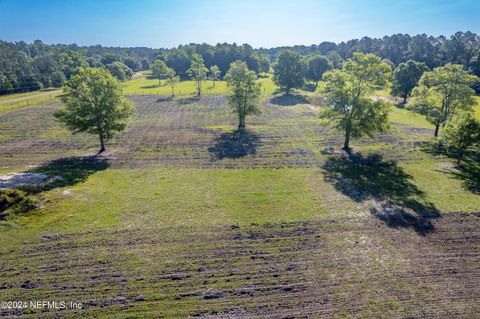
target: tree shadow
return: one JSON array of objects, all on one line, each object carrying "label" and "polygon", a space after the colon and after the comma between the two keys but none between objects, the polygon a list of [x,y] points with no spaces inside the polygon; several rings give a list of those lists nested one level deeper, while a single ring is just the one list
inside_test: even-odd
[{"label": "tree shadow", "polygon": [[313,83],[307,83],[303,86],[302,90],[309,92],[315,92],[317,88],[317,86]]},{"label": "tree shadow", "polygon": [[49,181],[39,186],[21,187],[29,193],[36,193],[62,187],[75,185],[86,181],[88,177],[98,171],[106,170],[110,165],[105,158],[94,156],[85,156],[83,157],[72,157],[62,158],[50,161],[41,166],[31,169],[26,173],[39,173],[44,174],[50,177]]},{"label": "tree shadow", "polygon": [[283,95],[272,98],[270,100],[271,103],[276,105],[285,106],[292,106],[298,104],[305,104],[309,103],[306,99],[306,95],[295,94],[292,94],[288,95]]},{"label": "tree shadow", "polygon": [[460,164],[456,166],[456,170],[449,170],[448,173],[462,181],[464,188],[471,192],[475,194],[480,194],[480,156],[477,154],[464,157]]},{"label": "tree shadow", "polygon": [[195,95],[195,96],[183,98],[177,99],[178,103],[178,104],[182,105],[186,105],[195,103],[199,101],[200,101],[201,97]]},{"label": "tree shadow", "polygon": [[209,151],[212,155],[215,160],[221,160],[225,158],[240,158],[245,156],[250,155],[256,154],[256,149],[260,144],[258,136],[248,130],[244,129],[245,130],[238,130],[231,132],[221,134],[217,141],[215,145],[209,148]]},{"label": "tree shadow", "polygon": [[158,98],[157,101],[157,102],[161,103],[162,102],[169,102],[173,100],[175,98],[172,96],[162,96]]},{"label": "tree shadow", "polygon": [[[476,149],[472,150],[468,150],[464,155],[460,163],[448,169],[442,170],[444,172],[458,179],[462,182],[464,188],[469,191],[475,194],[480,194],[480,153]],[[443,156],[457,159],[458,154],[453,153],[449,153],[445,147],[438,143],[426,145],[421,148],[422,151],[433,156]]]},{"label": "tree shadow", "polygon": [[413,228],[418,234],[425,235],[435,230],[431,219],[441,217],[433,203],[427,201],[424,192],[411,182],[412,177],[403,171],[394,161],[384,160],[381,155],[375,154],[365,157],[360,154],[352,154],[349,156],[345,155],[339,158],[333,157],[327,160],[323,167],[326,171],[325,180],[334,185],[336,189],[358,202],[374,199],[376,203],[371,210],[372,215],[382,221],[388,226],[394,228]]},{"label": "tree shadow", "polygon": [[0,189],[0,221],[6,220],[7,216],[26,214],[32,210],[41,206],[36,195],[41,192],[50,190],[61,187],[70,186],[83,182],[91,175],[96,172],[107,169],[109,165],[106,159],[94,156],[87,157],[71,157],[54,160],[28,171],[24,172],[23,179],[19,185]]}]

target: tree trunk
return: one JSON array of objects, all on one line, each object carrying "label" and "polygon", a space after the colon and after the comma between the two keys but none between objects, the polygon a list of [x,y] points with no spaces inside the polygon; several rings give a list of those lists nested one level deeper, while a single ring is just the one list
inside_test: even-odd
[{"label": "tree trunk", "polygon": [[238,128],[239,130],[243,130],[245,127],[245,116],[241,115],[239,117],[239,123]]},{"label": "tree trunk", "polygon": [[97,153],[99,154],[105,151],[105,143],[103,134],[99,134],[100,148],[99,152]]},{"label": "tree trunk", "polygon": [[318,82],[320,81],[317,80],[315,85],[315,89],[319,88],[318,87]]},{"label": "tree trunk", "polygon": [[197,82],[197,96],[200,96],[201,94],[201,83],[199,82]]},{"label": "tree trunk", "polygon": [[175,96],[174,91],[174,87],[172,86],[171,90],[172,88],[172,97],[174,97]]},{"label": "tree trunk", "polygon": [[403,98],[403,104],[406,104],[407,102],[407,96],[406,94]]},{"label": "tree trunk", "polygon": [[438,124],[435,125],[434,137],[438,137],[439,130],[440,126],[439,122]]},{"label": "tree trunk", "polygon": [[213,80],[213,87],[215,87],[216,81],[217,80]]},{"label": "tree trunk", "polygon": [[350,150],[349,143],[350,139],[351,131],[350,127],[347,127],[345,133],[345,138],[344,145],[343,149],[349,154],[351,153],[351,148]]},{"label": "tree trunk", "polygon": [[285,93],[287,96],[290,95],[290,87],[286,87],[285,92]]},{"label": "tree trunk", "polygon": [[463,160],[464,151],[461,150],[461,152],[460,150],[457,156],[457,165],[460,166],[461,162],[462,158]]}]

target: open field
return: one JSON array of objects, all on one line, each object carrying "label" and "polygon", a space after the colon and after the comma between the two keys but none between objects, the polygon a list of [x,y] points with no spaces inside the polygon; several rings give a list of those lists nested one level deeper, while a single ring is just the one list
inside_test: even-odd
[{"label": "open field", "polygon": [[31,192],[39,202],[38,208],[27,214],[1,217],[0,226],[0,300],[63,300],[83,303],[83,310],[38,311],[0,310],[3,317],[22,315],[26,318],[90,317],[119,318],[182,318],[192,316],[207,318],[379,318],[475,318],[479,312],[480,288],[480,198],[477,181],[478,165],[473,163],[467,172],[456,168],[453,159],[435,153],[428,144],[433,132],[431,125],[420,116],[394,106],[391,113],[392,130],[374,139],[354,140],[353,147],[362,154],[351,160],[336,154],[325,154],[324,150],[341,145],[342,136],[317,116],[323,101],[314,94],[298,93],[289,97],[275,95],[266,97],[262,103],[263,114],[247,119],[247,134],[235,133],[236,119],[227,105],[225,96],[211,93],[201,97],[181,96],[174,100],[159,95],[129,95],[136,107],[127,130],[108,143],[106,155],[91,157],[98,147],[96,138],[83,135],[72,136],[54,120],[52,114],[61,104],[54,102],[0,114],[0,173],[35,172],[64,177]]},{"label": "open field", "polygon": [[5,96],[0,96],[0,114],[21,109],[26,107],[42,105],[50,103],[56,99],[61,93],[61,90],[42,90],[40,91],[27,93],[7,95]]},{"label": "open field", "polygon": [[[143,94],[150,94],[171,95],[171,87],[165,84],[165,80],[162,80],[160,86],[158,80],[143,76],[131,80],[125,83],[125,88],[124,90],[126,94],[136,95]],[[209,80],[202,83],[202,89],[204,94],[226,94],[228,90],[227,85],[225,81],[216,81],[214,86],[213,81]],[[186,96],[196,94],[196,83],[193,81],[182,81],[175,86],[175,95],[180,96]],[[276,89],[270,76],[266,78],[261,78],[257,81],[262,84],[262,92],[265,97],[273,93]]]}]

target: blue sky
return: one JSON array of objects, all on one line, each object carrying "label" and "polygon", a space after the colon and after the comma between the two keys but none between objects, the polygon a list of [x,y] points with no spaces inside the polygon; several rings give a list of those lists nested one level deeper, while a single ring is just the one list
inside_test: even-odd
[{"label": "blue sky", "polygon": [[364,36],[377,37],[399,33],[439,35],[450,35],[457,31],[472,31],[480,34],[480,0],[292,0],[139,0],[0,0],[0,39],[11,41],[30,41],[40,39],[47,43],[76,43],[82,45],[126,46],[171,47],[188,43],[210,43],[225,42],[248,43],[255,47],[268,47],[297,44],[317,44],[323,41],[343,41]]}]

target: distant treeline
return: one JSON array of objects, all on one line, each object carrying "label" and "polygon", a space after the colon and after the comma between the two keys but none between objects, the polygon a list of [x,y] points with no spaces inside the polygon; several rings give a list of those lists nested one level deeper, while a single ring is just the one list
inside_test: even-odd
[{"label": "distant treeline", "polygon": [[397,34],[379,39],[366,37],[339,43],[323,42],[317,45],[306,46],[302,45],[285,47],[253,49],[250,45],[224,44],[211,45],[205,44],[190,44],[171,49],[131,48],[119,48],[96,46],[83,47],[76,45],[48,45],[38,40],[32,43],[19,42],[13,43],[0,41],[0,94],[35,90],[43,87],[60,86],[81,67],[105,67],[118,77],[131,77],[132,72],[148,68],[154,60],[161,59],[183,79],[188,78],[187,71],[190,66],[193,53],[201,54],[207,67],[214,65],[219,67],[223,77],[232,61],[239,60],[245,61],[250,69],[258,73],[268,71],[270,62],[274,61],[282,50],[294,51],[303,56],[320,55],[326,56],[334,67],[339,67],[345,59],[350,58],[354,52],[373,53],[389,61],[395,66],[408,60],[423,62],[431,68],[445,64],[449,62],[463,65],[465,69],[480,77],[480,36],[471,32],[458,32],[448,38],[444,36],[433,37],[423,34],[419,35]]}]

